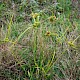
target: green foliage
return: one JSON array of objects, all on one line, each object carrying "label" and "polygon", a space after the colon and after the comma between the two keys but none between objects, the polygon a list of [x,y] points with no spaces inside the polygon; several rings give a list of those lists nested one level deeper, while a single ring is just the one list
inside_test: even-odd
[{"label": "green foliage", "polygon": [[72,16],[71,0],[57,0],[57,2],[55,2],[48,0],[15,0],[11,1],[9,0],[5,1],[5,0],[0,2],[0,16],[2,23],[1,21],[0,34],[0,76],[3,77],[4,77],[9,80],[59,80],[68,80],[66,79],[78,80],[80,79],[79,76],[80,72],[79,68],[80,64],[80,59],[79,61],[80,53],[79,55],[80,49],[80,28],[79,30],[80,23],[79,19],[75,17],[76,13],[73,15]]}]

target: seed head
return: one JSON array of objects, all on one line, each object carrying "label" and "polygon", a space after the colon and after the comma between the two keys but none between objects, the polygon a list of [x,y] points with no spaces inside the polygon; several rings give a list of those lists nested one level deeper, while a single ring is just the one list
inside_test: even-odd
[{"label": "seed head", "polygon": [[56,16],[50,16],[49,19],[50,22],[54,22],[52,21],[56,20]]},{"label": "seed head", "polygon": [[50,30],[49,32],[48,30],[45,35],[48,36],[52,35],[51,34]]}]

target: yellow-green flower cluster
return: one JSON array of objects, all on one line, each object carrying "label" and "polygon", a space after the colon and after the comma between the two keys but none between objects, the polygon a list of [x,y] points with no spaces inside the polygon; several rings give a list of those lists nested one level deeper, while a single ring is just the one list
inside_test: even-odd
[{"label": "yellow-green flower cluster", "polygon": [[33,25],[33,27],[37,27],[40,26],[40,22],[35,22]]},{"label": "yellow-green flower cluster", "polygon": [[34,20],[36,18],[40,15],[37,13],[32,13],[31,15]]},{"label": "yellow-green flower cluster", "polygon": [[31,15],[33,19],[33,27],[39,27],[40,25],[39,16],[40,18],[39,13],[32,13]]},{"label": "yellow-green flower cluster", "polygon": [[74,45],[73,41],[68,41],[69,46],[73,47],[71,48],[76,48],[75,43]]}]

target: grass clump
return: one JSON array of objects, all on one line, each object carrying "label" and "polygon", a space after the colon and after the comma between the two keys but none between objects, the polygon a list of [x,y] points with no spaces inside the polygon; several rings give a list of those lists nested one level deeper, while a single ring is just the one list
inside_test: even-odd
[{"label": "grass clump", "polygon": [[[80,47],[80,33],[79,26],[80,26],[79,22],[79,18],[77,18],[72,14],[71,1],[69,0],[65,1],[61,0],[54,1],[44,0],[31,0],[33,1],[26,0],[18,1],[20,0],[15,1],[17,0],[12,1],[8,0],[6,2],[2,0],[0,3],[0,16],[1,20],[0,21],[1,25],[0,26],[0,76],[1,80],[5,80],[3,79],[10,80],[79,80],[80,78],[79,76],[80,72],[79,67],[80,69],[80,53],[79,55]],[[74,17],[71,16],[73,15]],[[62,3],[62,7],[61,5]]]}]

